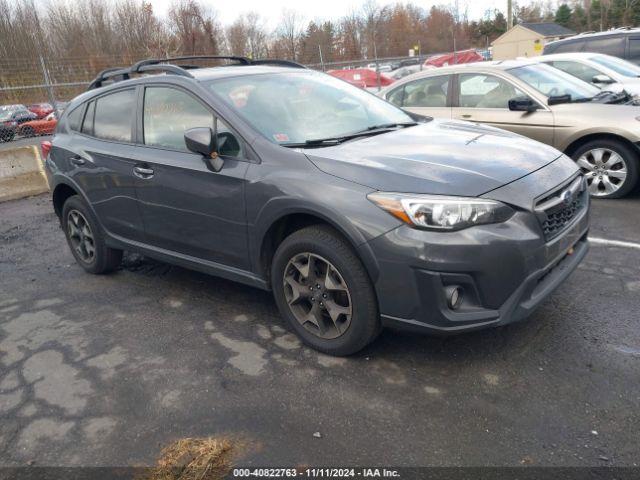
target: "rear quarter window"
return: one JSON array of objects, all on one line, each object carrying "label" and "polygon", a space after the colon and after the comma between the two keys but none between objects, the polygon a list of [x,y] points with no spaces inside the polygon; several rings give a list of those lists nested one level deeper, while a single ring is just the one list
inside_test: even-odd
[{"label": "rear quarter window", "polygon": [[626,37],[622,36],[608,36],[610,37],[593,38],[586,41],[584,51],[600,53],[623,58],[626,40]]},{"label": "rear quarter window", "polygon": [[82,115],[84,110],[84,105],[80,105],[72,111],[66,116],[66,122],[69,128],[74,131],[80,131],[82,119]]},{"label": "rear quarter window", "polygon": [[583,51],[584,43],[585,45],[584,39],[580,41],[569,41],[558,43],[550,44],[545,46],[544,50],[544,54],[560,53],[571,52],[578,52]]}]

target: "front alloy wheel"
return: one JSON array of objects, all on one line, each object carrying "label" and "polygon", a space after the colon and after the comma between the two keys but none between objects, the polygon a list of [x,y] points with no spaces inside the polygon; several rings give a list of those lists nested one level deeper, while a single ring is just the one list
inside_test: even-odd
[{"label": "front alloy wheel", "polygon": [[578,158],[577,162],[585,176],[587,181],[590,194],[595,197],[609,196],[616,193],[624,184],[627,178],[628,170],[626,161],[620,154],[613,150],[608,148],[595,148],[585,152]]},{"label": "front alloy wheel", "polygon": [[291,311],[296,319],[306,330],[323,339],[333,339],[342,335],[350,326],[352,315],[352,309],[350,292],[341,274],[333,264],[321,256],[307,252],[294,255],[285,268],[283,281],[285,298]]}]

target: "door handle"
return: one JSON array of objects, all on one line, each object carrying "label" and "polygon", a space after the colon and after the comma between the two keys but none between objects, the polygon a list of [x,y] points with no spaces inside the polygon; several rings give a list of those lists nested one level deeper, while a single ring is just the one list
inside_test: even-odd
[{"label": "door handle", "polygon": [[133,170],[134,174],[138,177],[144,179],[148,179],[154,176],[154,170],[150,168],[146,167],[135,166]]},{"label": "door handle", "polygon": [[472,115],[470,114],[462,114],[461,117],[464,118],[472,118]]},{"label": "door handle", "polygon": [[81,166],[85,164],[86,162],[86,160],[80,156],[79,155],[75,155],[70,158],[71,163],[77,166]]}]

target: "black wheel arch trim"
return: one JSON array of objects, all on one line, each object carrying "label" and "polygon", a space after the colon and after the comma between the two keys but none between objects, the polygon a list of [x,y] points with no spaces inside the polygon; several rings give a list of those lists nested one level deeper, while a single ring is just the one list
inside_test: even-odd
[{"label": "black wheel arch trim", "polygon": [[261,255],[266,236],[273,225],[287,216],[298,214],[314,216],[320,219],[340,233],[350,244],[362,262],[373,283],[379,276],[379,266],[371,248],[368,243],[371,239],[364,236],[352,223],[345,219],[336,211],[329,209],[321,209],[316,205],[300,202],[280,208],[281,203],[291,203],[291,198],[280,198],[272,201],[261,210],[254,226],[254,232],[250,239],[250,252],[252,269],[262,277],[268,278],[268,272],[265,272],[261,261]]}]

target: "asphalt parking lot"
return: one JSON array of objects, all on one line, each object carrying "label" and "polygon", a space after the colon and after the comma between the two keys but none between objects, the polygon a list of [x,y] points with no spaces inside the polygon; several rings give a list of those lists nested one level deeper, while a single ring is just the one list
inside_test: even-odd
[{"label": "asphalt parking lot", "polygon": [[[121,270],[109,276],[88,276],[73,261],[47,195],[0,204],[0,465],[143,465],[152,463],[163,446],[181,437],[232,435],[247,441],[240,465],[342,465],[465,466],[472,465],[631,466],[640,462],[640,249],[594,245],[580,268],[528,322],[446,339],[387,332],[358,356],[342,359],[324,356],[304,347],[289,333],[266,292],[128,254]],[[631,242],[640,241],[640,197],[622,200],[594,202],[591,236]]]}]

